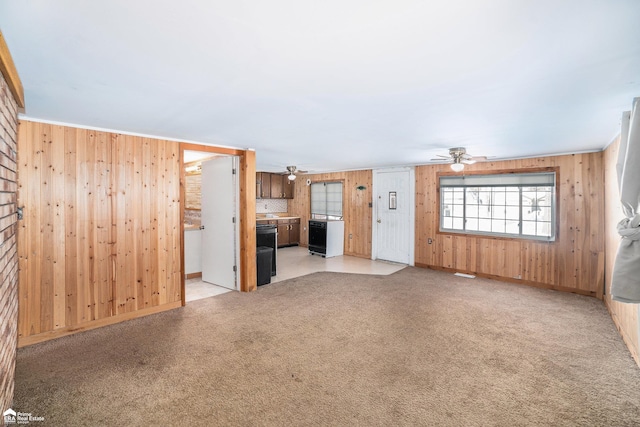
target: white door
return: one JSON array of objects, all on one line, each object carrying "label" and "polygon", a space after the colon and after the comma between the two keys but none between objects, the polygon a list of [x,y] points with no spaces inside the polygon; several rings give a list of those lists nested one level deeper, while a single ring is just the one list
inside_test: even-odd
[{"label": "white door", "polygon": [[237,157],[219,157],[202,163],[201,223],[203,227],[202,234],[202,280],[206,282],[234,290],[238,289],[236,272],[237,260],[236,252],[237,238],[237,175],[235,174]]},{"label": "white door", "polygon": [[410,169],[387,171],[375,171],[374,192],[376,200],[376,206],[374,218],[374,233],[375,239],[374,258],[406,264],[413,264],[413,227],[412,223],[414,203],[412,179],[413,175]]}]

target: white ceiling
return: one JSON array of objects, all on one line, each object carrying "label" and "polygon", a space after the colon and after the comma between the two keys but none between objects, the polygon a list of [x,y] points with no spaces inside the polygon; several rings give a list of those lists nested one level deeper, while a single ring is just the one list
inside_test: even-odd
[{"label": "white ceiling", "polygon": [[427,163],[437,154],[446,154],[449,147],[465,146],[471,154],[508,158],[603,149],[619,131],[621,112],[630,108],[633,97],[640,96],[640,0],[457,0],[423,1],[323,0],[217,1],[205,0],[15,1],[1,0],[0,25],[25,88],[26,117],[211,144],[256,149],[258,170],[281,171],[288,165],[312,171],[338,170]]}]

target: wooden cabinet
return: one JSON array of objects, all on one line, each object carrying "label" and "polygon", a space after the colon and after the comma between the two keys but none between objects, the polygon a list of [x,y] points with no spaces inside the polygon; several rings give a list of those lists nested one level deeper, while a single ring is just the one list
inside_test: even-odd
[{"label": "wooden cabinet", "polygon": [[300,218],[295,218],[291,219],[282,219],[278,220],[278,247],[290,246],[299,244],[300,236]]},{"label": "wooden cabinet", "polygon": [[294,195],[295,181],[290,181],[287,175],[272,174],[271,179],[271,198],[276,199],[293,199]]},{"label": "wooden cabinet", "polygon": [[257,198],[271,198],[271,176],[272,174],[264,172],[256,172],[256,194]]},{"label": "wooden cabinet", "polygon": [[282,247],[290,245],[289,238],[289,227],[288,220],[278,220],[278,230],[277,243],[278,247]]},{"label": "wooden cabinet", "polygon": [[287,246],[299,245],[300,239],[300,218],[288,218],[286,219],[259,219],[255,222],[258,224],[270,224],[277,225],[278,237],[277,245],[279,248]]},{"label": "wooden cabinet", "polygon": [[274,199],[279,199],[283,198],[282,183],[282,176],[277,174],[271,174],[271,198]]},{"label": "wooden cabinet", "polygon": [[276,174],[264,172],[256,172],[256,195],[258,199],[293,199],[294,197],[295,182],[288,180],[287,175]]},{"label": "wooden cabinet", "polygon": [[300,241],[300,219],[298,218],[296,219],[292,219],[289,224],[290,226],[289,235],[289,239],[290,245],[298,245]]},{"label": "wooden cabinet", "polygon": [[283,197],[286,199],[292,199],[294,198],[295,188],[295,181],[291,181],[289,180],[287,175],[283,175],[282,178]]}]

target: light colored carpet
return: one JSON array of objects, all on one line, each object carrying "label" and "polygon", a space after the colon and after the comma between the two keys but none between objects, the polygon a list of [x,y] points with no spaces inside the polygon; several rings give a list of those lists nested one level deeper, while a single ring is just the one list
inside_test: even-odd
[{"label": "light colored carpet", "polygon": [[18,353],[14,410],[45,417],[45,425],[67,426],[164,425],[246,425],[278,426],[333,425],[402,425],[499,426],[530,425],[637,426],[640,422],[640,372],[623,344],[602,302],[592,298],[486,280],[458,278],[450,274],[409,267],[388,277],[323,272],[265,286],[251,294],[229,293],[195,302],[180,309],[20,349]]}]

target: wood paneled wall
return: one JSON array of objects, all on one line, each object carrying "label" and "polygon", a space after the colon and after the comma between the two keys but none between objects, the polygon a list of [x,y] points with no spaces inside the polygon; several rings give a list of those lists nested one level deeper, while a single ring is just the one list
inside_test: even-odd
[{"label": "wood paneled wall", "polygon": [[602,298],[604,285],[604,212],[603,157],[600,151],[595,153],[478,163],[466,167],[466,171],[520,170],[529,168],[558,167],[559,196],[557,212],[559,229],[556,242],[468,236],[439,233],[438,220],[439,199],[437,173],[451,170],[448,165],[430,165],[416,167],[416,236],[415,259],[416,265],[447,269],[544,287],[590,295]]},{"label": "wood paneled wall", "polygon": [[[343,181],[343,213],[345,225],[345,233],[344,248],[345,254],[365,258],[371,258],[372,220],[372,209],[368,206],[372,201],[372,170],[367,170],[353,171],[307,175],[300,175],[296,182],[294,199],[289,201],[289,214],[301,217],[300,246],[308,246],[308,222],[310,215],[310,186],[305,185],[308,178],[313,182]],[[357,186],[364,186],[366,190],[358,190]]]},{"label": "wood paneled wall", "polygon": [[610,294],[612,274],[619,243],[621,239],[617,231],[617,223],[624,218],[621,207],[617,179],[616,165],[620,142],[619,138],[604,151],[605,185],[605,229],[606,261],[606,290],[605,301],[614,322],[636,362],[640,367],[640,325],[638,317],[640,308],[640,304],[629,304],[613,301]]},{"label": "wood paneled wall", "polygon": [[181,275],[180,158],[180,144],[168,141],[25,121],[20,121],[18,142],[19,206],[24,206],[24,220],[19,222],[18,242],[20,281],[19,345],[25,345],[76,331],[154,312],[181,306]]}]

